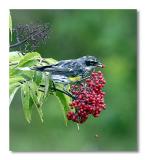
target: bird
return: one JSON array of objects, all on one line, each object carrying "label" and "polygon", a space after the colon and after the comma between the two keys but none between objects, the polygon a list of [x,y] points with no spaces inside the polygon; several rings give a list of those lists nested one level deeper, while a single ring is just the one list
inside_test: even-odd
[{"label": "bird", "polygon": [[[47,65],[43,66],[36,66],[29,68],[29,70],[33,70],[41,72],[45,72],[49,73],[50,77],[51,81],[52,79],[53,84],[55,83],[63,84],[63,88],[64,92],[68,94],[67,87],[70,84],[76,83],[81,81],[87,77],[89,77],[90,73],[96,68],[99,67],[104,68],[104,64],[101,63],[99,59],[94,56],[85,56],[75,59],[60,60],[54,64]],[[23,70],[28,70],[28,66],[26,69],[20,69]],[[55,84],[54,87],[55,89]]]},{"label": "bird", "polygon": [[76,59],[62,60],[57,62],[57,63],[49,65],[43,66],[37,66],[30,69],[33,70],[43,72],[49,72],[51,78],[54,83],[62,83],[65,85],[79,81],[86,77],[89,73],[97,67],[99,67],[103,68],[104,66],[100,61],[100,60],[93,56],[84,56]]}]

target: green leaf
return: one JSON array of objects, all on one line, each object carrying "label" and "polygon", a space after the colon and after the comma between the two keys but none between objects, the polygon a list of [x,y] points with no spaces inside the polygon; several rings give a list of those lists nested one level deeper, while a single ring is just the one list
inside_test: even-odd
[{"label": "green leaf", "polygon": [[[40,84],[44,84],[45,82],[45,74],[40,72],[36,72],[34,73],[33,82],[35,82],[37,86],[37,88],[38,88],[43,90],[41,91],[40,90],[36,89],[39,90],[37,92],[38,102],[40,105],[41,106],[42,106],[44,102],[46,97],[44,96],[46,96],[45,93],[44,86],[42,89],[40,86]],[[44,89],[44,92],[42,92],[43,91]]]},{"label": "green leaf", "polygon": [[20,70],[20,71],[16,73],[21,76],[25,79],[28,80],[32,80],[34,76],[35,71],[24,71]]},{"label": "green leaf", "polygon": [[39,58],[41,58],[40,54],[36,52],[30,52],[28,53],[24,56],[22,57],[19,63],[18,67],[23,67],[27,65],[27,67],[31,65],[29,64],[28,66],[28,64],[30,61],[32,65],[32,62]]},{"label": "green leaf", "polygon": [[20,73],[22,72],[15,67],[13,68],[14,67],[10,67],[9,75],[12,77],[16,76],[20,76],[21,74]]},{"label": "green leaf", "polygon": [[36,71],[30,70],[27,71],[27,70],[22,71],[24,70],[19,69],[16,67],[14,68],[10,68],[10,73],[9,71],[10,77],[18,76],[19,77],[20,76],[24,78],[22,79],[31,80],[32,80],[34,76],[35,72]]},{"label": "green leaf", "polygon": [[19,87],[20,85],[18,82],[16,83],[14,83],[10,85],[9,90],[9,95],[10,95],[14,92],[15,88]]},{"label": "green leaf", "polygon": [[[33,60],[29,60],[26,62],[21,67],[19,67],[21,64],[19,63],[18,67],[21,68],[23,66],[23,67],[31,67],[31,66],[34,66],[38,64],[38,61],[36,59],[33,59]],[[21,62],[21,61],[20,62]]]},{"label": "green leaf", "polygon": [[56,92],[56,96],[59,101],[61,108],[61,109],[63,113],[64,119],[66,125],[67,127],[67,120],[68,122],[66,115],[69,109],[70,109],[68,103],[69,105],[70,98],[62,93],[57,91]]},{"label": "green leaf", "polygon": [[41,82],[43,77],[43,74],[40,72],[35,71],[34,73],[33,80],[37,85],[40,85]]},{"label": "green leaf", "polygon": [[17,91],[20,87],[20,86],[15,87],[17,86],[11,86],[10,88],[10,92],[9,95],[10,93],[9,98],[9,105],[10,105]]},{"label": "green leaf", "polygon": [[50,64],[54,64],[58,62],[58,61],[52,58],[44,58],[45,61]]},{"label": "green leaf", "polygon": [[[37,88],[39,88],[38,95],[38,100],[41,106],[42,106],[46,98],[50,93],[49,90],[50,92],[49,88],[50,90],[49,86],[50,88],[50,82],[49,75],[48,75],[45,73],[41,73],[41,80],[40,78],[39,83],[36,84],[40,87]],[[44,87],[42,86],[39,85],[44,85]],[[35,79],[34,82],[36,82]],[[40,73],[39,71],[38,73]],[[36,77],[35,78],[36,80]]]},{"label": "green leaf", "polygon": [[38,96],[38,87],[35,82],[31,82],[30,84],[29,82],[30,90],[30,95],[34,103],[34,105],[35,105],[41,120],[43,123],[43,116],[41,103],[39,103]]},{"label": "green leaf", "polygon": [[26,83],[22,85],[21,90],[21,96],[23,108],[24,114],[26,119],[29,124],[31,120],[32,103],[30,107],[30,91],[29,87],[27,83]]},{"label": "green leaf", "polygon": [[16,63],[18,63],[23,56],[20,52],[16,51],[12,52],[9,52],[9,59],[10,65]]},{"label": "green leaf", "polygon": [[49,75],[45,74],[44,77],[45,75],[45,95],[44,96],[46,97],[48,93],[49,87]]},{"label": "green leaf", "polygon": [[9,26],[11,38],[11,42],[12,40],[12,19],[10,14],[9,17]]},{"label": "green leaf", "polygon": [[10,105],[12,101],[14,97],[14,96],[19,88],[21,84],[20,81],[24,81],[24,78],[19,76],[17,77],[10,77],[9,84],[10,84],[9,91],[9,103]]},{"label": "green leaf", "polygon": [[10,75],[10,80],[9,81],[10,85],[15,84],[13,83],[17,83],[25,80],[24,79],[22,76],[18,76],[14,77],[15,76],[11,77]]}]

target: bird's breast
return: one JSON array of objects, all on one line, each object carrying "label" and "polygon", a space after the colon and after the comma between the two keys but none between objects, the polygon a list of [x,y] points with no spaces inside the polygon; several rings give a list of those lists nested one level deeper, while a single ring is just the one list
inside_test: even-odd
[{"label": "bird's breast", "polygon": [[72,82],[80,81],[81,80],[81,76],[77,76],[75,77],[69,77],[68,79]]}]

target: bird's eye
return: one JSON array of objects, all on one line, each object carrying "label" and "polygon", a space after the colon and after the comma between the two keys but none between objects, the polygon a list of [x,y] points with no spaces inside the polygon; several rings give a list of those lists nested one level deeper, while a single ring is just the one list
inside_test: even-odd
[{"label": "bird's eye", "polygon": [[89,66],[90,66],[90,61],[85,61],[86,65]]},{"label": "bird's eye", "polygon": [[95,63],[95,61],[93,61],[90,63],[94,65]]},{"label": "bird's eye", "polygon": [[94,66],[98,63],[95,61],[91,61],[91,65]]},{"label": "bird's eye", "polygon": [[87,61],[85,62],[87,66],[93,66],[97,64],[97,62],[93,61]]}]

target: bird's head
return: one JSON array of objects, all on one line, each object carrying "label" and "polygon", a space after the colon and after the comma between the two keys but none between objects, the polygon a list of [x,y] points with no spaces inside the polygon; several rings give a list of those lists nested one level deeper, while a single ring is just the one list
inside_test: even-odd
[{"label": "bird's head", "polygon": [[104,68],[104,66],[100,61],[100,60],[93,56],[86,56],[82,57],[82,58],[85,63],[86,67],[88,67],[92,69],[93,68],[99,67]]}]

